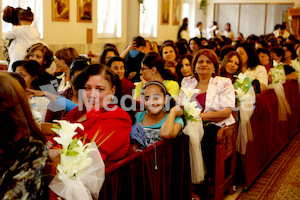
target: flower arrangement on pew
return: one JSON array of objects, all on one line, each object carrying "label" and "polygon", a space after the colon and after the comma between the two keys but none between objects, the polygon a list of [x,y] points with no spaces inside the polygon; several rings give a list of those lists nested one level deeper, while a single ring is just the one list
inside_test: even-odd
[{"label": "flower arrangement on pew", "polygon": [[279,120],[282,121],[287,121],[287,114],[291,114],[291,110],[285,95],[284,89],[282,84],[284,84],[286,80],[283,64],[275,61],[273,61],[273,65],[274,67],[270,69],[271,78],[272,78],[271,84],[268,85],[268,89],[274,89],[275,92],[278,99],[278,110]]},{"label": "flower arrangement on pew", "polygon": [[253,141],[253,137],[252,130],[250,122],[250,119],[253,114],[254,110],[255,98],[255,92],[253,87],[249,78],[246,74],[240,73],[236,78],[234,86],[237,97],[237,105],[239,108],[239,115],[240,117],[239,122],[237,142],[237,151],[244,155],[246,152],[247,141]]},{"label": "flower arrangement on pew", "polygon": [[57,166],[57,174],[50,184],[49,186],[56,194],[65,199],[98,199],[99,193],[105,178],[105,167],[98,149],[93,139],[90,143],[85,143],[85,139],[81,140],[73,137],[77,134],[75,131],[79,126],[83,131],[84,127],[80,124],[76,123],[72,124],[64,120],[56,120],[53,122],[58,122],[60,126],[54,124],[52,130],[60,137],[54,137],[54,140],[62,146],[60,157],[60,162]]},{"label": "flower arrangement on pew", "polygon": [[298,81],[299,93],[300,91],[300,60],[299,59],[295,59],[291,61],[291,65],[294,69],[298,76]]},{"label": "flower arrangement on pew", "polygon": [[187,124],[183,130],[183,134],[189,135],[190,139],[189,147],[190,159],[191,169],[192,183],[197,184],[201,183],[204,179],[205,171],[205,166],[203,160],[201,146],[201,142],[204,132],[202,123],[202,119],[200,118],[200,114],[202,109],[197,108],[197,101],[191,101],[194,94],[198,94],[200,89],[181,88],[182,92],[183,92],[184,96],[181,103],[183,106],[183,112],[185,117],[187,121]]}]

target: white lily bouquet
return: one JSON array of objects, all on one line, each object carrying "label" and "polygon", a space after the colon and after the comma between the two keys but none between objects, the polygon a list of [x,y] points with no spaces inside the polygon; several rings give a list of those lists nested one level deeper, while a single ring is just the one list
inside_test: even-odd
[{"label": "white lily bouquet", "polygon": [[77,134],[75,131],[78,127],[83,130],[84,128],[81,124],[68,122],[63,120],[56,120],[53,122],[58,122],[61,126],[54,125],[52,129],[59,137],[52,138],[59,144],[62,145],[60,156],[60,162],[57,166],[57,174],[49,185],[52,191],[61,197],[68,200],[79,199],[77,200],[88,199],[98,199],[99,193],[105,178],[105,167],[97,146],[93,141],[90,143],[85,143],[85,140],[81,141],[81,140],[73,137]]},{"label": "white lily bouquet", "polygon": [[298,83],[299,93],[300,91],[300,60],[299,59],[295,59],[291,61],[291,65],[297,74],[298,76]]},{"label": "white lily bouquet", "polygon": [[271,74],[272,79],[271,84],[268,85],[268,89],[274,89],[274,93],[275,92],[278,99],[278,112],[279,120],[282,121],[287,121],[287,114],[291,114],[291,110],[288,102],[285,95],[284,89],[282,84],[284,84],[286,80],[283,64],[275,61],[273,61],[273,68],[271,68],[269,73]]},{"label": "white lily bouquet", "polygon": [[237,149],[241,154],[245,154],[246,152],[247,142],[249,141],[253,141],[253,137],[252,130],[250,122],[250,119],[253,114],[254,110],[255,98],[255,92],[253,87],[249,78],[246,74],[240,73],[236,78],[234,86],[237,97],[237,105],[239,108],[239,114],[240,118],[238,130],[237,143]]},{"label": "white lily bouquet", "polygon": [[184,88],[180,88],[184,95],[181,103],[184,107],[183,112],[186,119],[187,123],[183,130],[183,134],[189,135],[190,139],[189,146],[190,160],[192,180],[192,183],[197,184],[201,183],[204,179],[205,173],[205,167],[202,155],[201,145],[201,141],[204,135],[203,124],[202,120],[199,115],[200,115],[202,109],[197,108],[197,101],[191,101],[194,94],[198,94],[200,90],[198,89]]}]

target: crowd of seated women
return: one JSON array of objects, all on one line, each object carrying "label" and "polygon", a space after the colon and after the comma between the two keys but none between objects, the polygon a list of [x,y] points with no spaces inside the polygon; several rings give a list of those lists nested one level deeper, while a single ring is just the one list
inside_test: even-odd
[{"label": "crowd of seated women", "polygon": [[[159,49],[155,42],[150,42],[139,36],[135,37],[125,50],[120,53],[114,44],[106,44],[103,49],[98,63],[92,65],[90,59],[79,55],[77,51],[72,47],[60,49],[54,54],[46,45],[41,43],[35,44],[28,49],[27,54],[23,60],[13,63],[13,71],[19,75],[0,72],[0,120],[4,133],[0,135],[2,144],[0,148],[0,197],[4,198],[10,195],[28,195],[22,190],[14,190],[20,181],[24,184],[24,178],[11,179],[15,173],[24,173],[22,169],[14,170],[10,168],[17,159],[21,159],[20,150],[25,154],[32,150],[23,151],[27,144],[30,148],[36,146],[40,156],[25,159],[39,159],[39,166],[31,165],[27,166],[33,170],[32,179],[40,175],[48,154],[48,150],[45,146],[46,142],[49,149],[49,161],[54,160],[59,156],[59,145],[51,138],[45,142],[38,126],[43,122],[53,122],[53,120],[66,120],[72,123],[81,123],[85,131],[78,129],[76,137],[91,140],[95,137],[103,160],[106,166],[110,165],[126,157],[130,147],[130,143],[139,135],[143,141],[136,140],[140,148],[144,148],[162,139],[171,139],[182,133],[186,123],[181,104],[183,97],[182,88],[196,89],[192,99],[201,109],[199,116],[203,121],[204,135],[201,142],[202,152],[206,170],[205,180],[210,180],[214,178],[216,136],[219,129],[224,126],[228,126],[237,122],[232,113],[236,106],[235,89],[234,85],[237,75],[241,73],[248,76],[257,94],[265,91],[270,83],[270,70],[273,66],[273,60],[283,63],[286,79],[298,79],[297,71],[291,65],[293,60],[300,58],[300,42],[293,37],[287,39],[277,38],[272,35],[260,36],[251,35],[244,41],[233,41],[219,37],[208,39],[193,38],[188,41],[183,40],[175,42],[170,40],[164,41]],[[40,195],[41,186],[33,188],[36,193],[31,195]],[[54,60],[56,68],[50,67]],[[7,155],[13,151],[13,158]],[[35,182],[26,182],[26,184],[35,184]],[[33,118],[31,112],[35,113]]]}]

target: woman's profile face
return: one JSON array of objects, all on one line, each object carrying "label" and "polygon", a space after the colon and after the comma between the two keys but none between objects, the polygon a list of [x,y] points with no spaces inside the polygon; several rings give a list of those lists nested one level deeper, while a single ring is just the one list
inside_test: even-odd
[{"label": "woman's profile face", "polygon": [[150,85],[146,87],[144,93],[144,98],[145,106],[148,112],[149,113],[153,115],[159,114],[159,113],[163,112],[164,107],[165,103],[165,99],[164,95],[159,86],[155,85]]},{"label": "woman's profile face", "polygon": [[192,75],[192,68],[190,62],[187,58],[184,58],[182,61],[182,67],[180,69],[181,72],[184,77],[186,77]]},{"label": "woman's profile face", "polygon": [[207,75],[212,76],[212,75],[215,70],[214,64],[213,63],[206,55],[202,54],[201,54],[198,59],[196,64],[195,69],[198,75]]},{"label": "woman's profile face", "polygon": [[141,79],[144,79],[146,81],[152,81],[154,79],[154,75],[153,70],[149,68],[149,67],[144,64],[142,64],[142,66],[140,70],[140,75]]},{"label": "woman's profile face", "polygon": [[261,52],[258,54],[259,62],[260,64],[265,66],[269,64],[270,62],[270,57],[268,56],[269,55]]},{"label": "woman's profile face", "polygon": [[175,62],[176,60],[176,53],[173,47],[171,46],[165,46],[162,51],[163,57],[164,60],[166,61]]},{"label": "woman's profile face", "polygon": [[25,81],[26,89],[33,89],[32,84],[32,82],[35,78],[31,76],[23,66],[19,66],[17,67],[15,72],[19,74],[23,77]]},{"label": "woman's profile face", "polygon": [[29,60],[34,60],[38,62],[42,67],[44,63],[43,64],[44,60],[44,55],[42,51],[37,49],[38,50],[33,51],[29,56]]},{"label": "woman's profile face", "polygon": [[112,71],[119,76],[119,78],[121,81],[124,77],[125,72],[124,63],[121,61],[114,61],[113,63],[112,61],[111,67]]},{"label": "woman's profile face", "polygon": [[114,56],[115,56],[115,52],[113,51],[108,51],[106,54],[105,59],[105,63],[106,65],[109,59],[110,58]]},{"label": "woman's profile face", "polygon": [[226,65],[225,68],[226,73],[230,75],[231,75],[235,74],[239,67],[239,62],[240,64],[239,58],[235,55],[233,55],[229,60]]},{"label": "woman's profile face", "polygon": [[291,59],[292,55],[292,52],[290,51],[285,47],[283,47],[283,49],[285,52],[285,59]]},{"label": "woman's profile face", "polygon": [[193,40],[191,40],[190,42],[190,46],[189,44],[191,50],[194,52],[195,51],[199,48],[198,44]]},{"label": "woman's profile face", "polygon": [[100,74],[96,75],[92,75],[90,76],[85,84],[84,89],[83,96],[83,100],[88,111],[92,108],[99,110],[103,108],[109,104],[112,100],[112,95],[116,94],[115,93],[115,85],[113,88],[111,85],[104,77],[104,75]]},{"label": "woman's profile face", "polygon": [[238,52],[242,60],[242,64],[244,65],[248,63],[248,57],[247,53],[243,47],[238,47],[236,50],[237,54]]}]

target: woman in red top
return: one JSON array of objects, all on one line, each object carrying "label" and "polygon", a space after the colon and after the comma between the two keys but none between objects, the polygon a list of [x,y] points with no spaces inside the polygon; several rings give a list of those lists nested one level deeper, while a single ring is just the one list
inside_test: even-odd
[{"label": "woman in red top", "polygon": [[[92,140],[96,136],[95,141],[98,146],[100,153],[105,164],[113,163],[125,157],[128,151],[130,144],[130,134],[132,122],[129,114],[120,108],[118,104],[122,93],[119,80],[116,74],[113,73],[111,69],[104,65],[100,64],[95,64],[88,67],[77,76],[74,82],[75,87],[79,90],[79,100],[79,105],[68,113],[63,119],[71,122],[72,123],[80,123],[84,126],[84,130],[77,129],[78,134],[75,136],[79,138],[85,137],[88,140]],[[50,148],[54,146],[53,139],[48,142]],[[55,158],[58,153],[50,154],[50,157]]]}]

